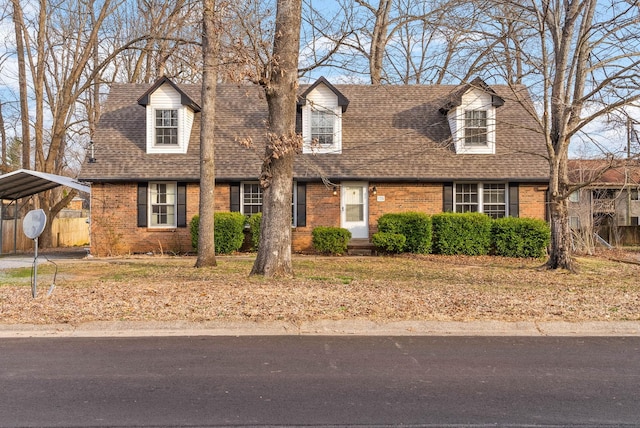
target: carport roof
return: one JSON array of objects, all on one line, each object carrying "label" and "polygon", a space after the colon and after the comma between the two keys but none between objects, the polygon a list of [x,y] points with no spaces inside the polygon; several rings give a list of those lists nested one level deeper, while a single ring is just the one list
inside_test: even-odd
[{"label": "carport roof", "polygon": [[90,187],[72,178],[68,177],[24,169],[20,169],[0,176],[0,199],[5,200],[15,200],[33,195],[60,186],[64,186],[72,188],[82,192],[90,192]]}]

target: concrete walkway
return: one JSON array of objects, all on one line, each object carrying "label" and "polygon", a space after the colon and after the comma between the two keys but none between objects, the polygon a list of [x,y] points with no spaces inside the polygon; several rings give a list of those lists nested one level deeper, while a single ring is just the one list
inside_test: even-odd
[{"label": "concrete walkway", "polygon": [[489,321],[456,322],[446,321],[410,321],[379,323],[363,320],[350,320],[348,321],[315,321],[296,324],[284,322],[229,322],[217,321],[197,323],[183,322],[94,322],[77,325],[64,324],[42,325],[0,325],[0,338],[49,337],[135,337],[158,336],[252,336],[297,335],[304,336],[317,335],[362,336],[536,336],[640,336],[640,321],[616,322],[511,322]]}]

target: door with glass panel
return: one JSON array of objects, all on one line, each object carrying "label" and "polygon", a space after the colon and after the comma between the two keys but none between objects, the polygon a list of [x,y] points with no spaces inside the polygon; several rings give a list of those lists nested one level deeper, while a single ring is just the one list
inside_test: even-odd
[{"label": "door with glass panel", "polygon": [[368,183],[354,182],[349,183],[342,183],[341,188],[341,227],[348,229],[351,233],[353,238],[360,239],[369,237],[368,222]]}]

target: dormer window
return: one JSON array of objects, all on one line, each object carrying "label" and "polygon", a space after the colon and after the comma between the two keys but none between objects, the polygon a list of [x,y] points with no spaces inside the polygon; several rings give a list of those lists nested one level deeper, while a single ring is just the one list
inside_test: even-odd
[{"label": "dormer window", "polygon": [[300,96],[299,106],[302,119],[303,153],[323,153],[340,154],[342,150],[342,114],[347,110],[348,100],[338,90],[325,79],[321,77]]},{"label": "dormer window", "polygon": [[324,147],[334,145],[335,121],[336,117],[335,112],[321,108],[317,108],[311,107],[311,134],[312,144],[318,144]]},{"label": "dormer window", "polygon": [[487,144],[488,129],[487,124],[487,110],[466,110],[465,113],[464,138],[464,146],[486,146]]},{"label": "dormer window", "polygon": [[182,154],[187,153],[190,138],[195,115],[201,109],[196,103],[168,78],[164,77],[153,84],[149,90],[138,99],[138,103],[146,108],[146,153],[159,153]]},{"label": "dormer window", "polygon": [[496,109],[504,104],[504,100],[500,97],[487,85],[480,79],[474,79],[471,83],[464,85],[452,93],[444,106],[440,110],[448,119],[452,140],[457,154],[496,154]]},{"label": "dormer window", "polygon": [[178,109],[159,109],[155,111],[156,115],[155,137],[156,145],[178,145]]}]

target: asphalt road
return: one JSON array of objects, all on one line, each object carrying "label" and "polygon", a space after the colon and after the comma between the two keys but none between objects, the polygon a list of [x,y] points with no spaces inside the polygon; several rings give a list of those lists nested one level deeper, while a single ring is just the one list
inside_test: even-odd
[{"label": "asphalt road", "polygon": [[491,337],[406,337],[248,336],[240,337],[55,338],[0,339],[0,427],[44,426],[49,427],[159,426],[201,427],[206,426],[385,426],[393,425],[420,426],[640,426],[640,337],[591,338]]}]

